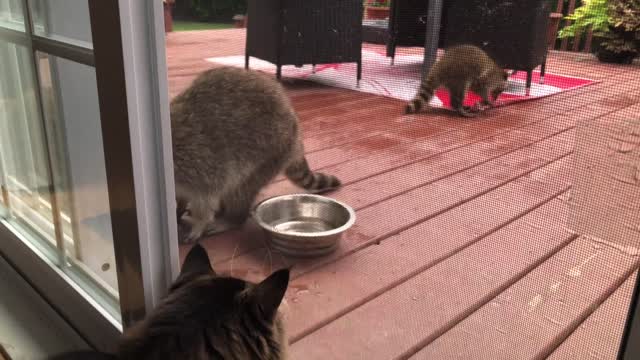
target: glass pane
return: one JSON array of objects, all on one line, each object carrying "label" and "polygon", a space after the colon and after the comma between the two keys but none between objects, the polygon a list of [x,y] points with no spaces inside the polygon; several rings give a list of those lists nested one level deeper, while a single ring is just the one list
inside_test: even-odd
[{"label": "glass pane", "polygon": [[3,186],[3,201],[11,206],[11,214],[25,223],[42,237],[55,245],[55,237],[51,219],[53,218],[49,190],[50,179],[47,166],[46,146],[42,124],[38,111],[34,74],[31,66],[30,51],[23,47],[5,42],[0,42],[0,61],[3,65],[0,69],[0,144],[0,164]]},{"label": "glass pane", "polygon": [[10,28],[14,30],[23,31],[25,30],[24,23],[24,18],[22,4],[20,0],[0,0],[0,27]]},{"label": "glass pane", "polygon": [[92,39],[89,13],[87,0],[36,0],[30,2],[31,9],[34,23],[34,33],[37,35],[76,45],[87,48],[92,48]]},{"label": "glass pane", "polygon": [[6,218],[8,215],[8,195],[6,185],[5,175],[2,164],[2,158],[0,155],[0,218]]},{"label": "glass pane", "polygon": [[[52,86],[50,71],[42,69],[48,69],[49,63],[48,54],[37,53],[39,67],[40,73],[39,74],[41,87],[41,97],[47,126],[49,125],[48,132],[51,151],[52,169],[57,170],[53,177],[57,181],[56,189],[62,190],[70,188],[69,174],[68,167],[66,149],[62,132],[60,116],[58,115],[60,110],[56,103],[56,100],[51,90]],[[72,195],[70,191],[59,191],[57,199],[57,205],[61,215],[60,219],[66,244],[65,249],[72,257],[77,255],[71,218],[72,210]]]},{"label": "glass pane", "polygon": [[[118,292],[109,203],[99,113],[97,88],[94,68],[46,54],[37,53],[38,75],[33,68],[33,54],[28,48],[0,41],[0,110],[0,216],[9,221],[31,242],[40,248],[83,288],[113,315],[118,316]],[[38,78],[42,86],[38,90]],[[37,102],[42,99],[42,108]],[[44,113],[44,120],[41,115],[41,107]]]},{"label": "glass pane", "polygon": [[38,59],[43,101],[47,123],[53,124],[52,135],[58,151],[53,157],[56,169],[64,169],[60,183],[67,189],[60,202],[61,218],[64,234],[73,238],[73,252],[69,251],[71,261],[84,268],[92,278],[102,284],[109,292],[116,294],[117,282],[113,241],[100,120],[95,72],[94,68],[50,55],[38,54]]}]

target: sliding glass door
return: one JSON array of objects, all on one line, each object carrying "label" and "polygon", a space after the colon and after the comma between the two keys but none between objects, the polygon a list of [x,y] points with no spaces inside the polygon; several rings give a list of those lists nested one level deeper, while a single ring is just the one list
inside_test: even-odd
[{"label": "sliding glass door", "polygon": [[166,78],[161,4],[124,0],[0,0],[0,172],[0,251],[87,339],[94,346],[110,349],[123,327],[141,318],[160,296],[173,276],[177,263],[177,251],[174,207],[170,147],[166,82],[157,80]]}]

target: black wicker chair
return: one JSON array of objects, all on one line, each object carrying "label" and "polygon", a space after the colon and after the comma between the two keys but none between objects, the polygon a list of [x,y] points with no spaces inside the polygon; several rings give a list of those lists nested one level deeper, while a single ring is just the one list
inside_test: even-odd
[{"label": "black wicker chair", "polygon": [[[390,5],[390,11],[388,27],[388,34],[386,50],[387,57],[391,57],[393,63],[395,56],[397,46],[416,46],[423,47],[425,43],[426,18],[428,5],[428,0],[391,0]],[[448,6],[448,1],[445,0],[441,25],[439,47],[443,46],[443,41],[446,17],[446,13]]]},{"label": "black wicker chair", "polygon": [[245,66],[248,70],[250,57],[254,57],[274,63],[277,67],[276,78],[281,79],[281,66],[286,65],[301,66],[307,64],[319,64],[357,62],[357,81],[361,79],[362,64],[361,60],[363,4],[362,0],[249,0],[245,61]]},{"label": "black wicker chair", "polygon": [[530,89],[532,78],[532,71],[541,64],[541,82],[543,82],[548,51],[547,32],[550,12],[544,0],[520,0],[516,1],[494,0],[448,0],[444,38],[446,47],[458,44],[473,44],[482,48],[495,59],[500,66],[517,71],[527,71],[527,77],[526,88]]}]

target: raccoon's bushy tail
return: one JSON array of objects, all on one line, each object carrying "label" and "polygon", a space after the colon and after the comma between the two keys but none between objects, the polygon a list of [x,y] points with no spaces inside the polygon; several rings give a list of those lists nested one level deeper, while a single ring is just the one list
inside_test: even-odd
[{"label": "raccoon's bushy tail", "polygon": [[424,105],[429,103],[434,94],[435,91],[439,85],[436,79],[432,76],[428,76],[423,80],[417,93],[413,100],[408,103],[405,108],[405,113],[408,114],[417,113]]},{"label": "raccoon's bushy tail", "polygon": [[298,155],[294,160],[289,163],[285,170],[285,174],[292,182],[310,192],[318,194],[330,191],[340,187],[341,183],[337,177],[319,172],[314,172],[310,169],[307,161],[304,155]]}]

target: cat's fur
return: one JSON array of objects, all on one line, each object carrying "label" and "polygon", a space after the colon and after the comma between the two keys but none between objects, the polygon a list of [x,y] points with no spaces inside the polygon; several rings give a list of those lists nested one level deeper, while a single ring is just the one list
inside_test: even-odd
[{"label": "cat's fur", "polygon": [[506,90],[508,82],[508,73],[498,66],[494,60],[483,50],[473,45],[459,45],[448,48],[442,58],[432,68],[423,80],[416,96],[406,105],[405,112],[409,114],[418,112],[424,105],[428,104],[437,89],[442,86],[448,89],[451,100],[451,107],[461,115],[470,118],[478,113],[462,104],[469,89],[482,97],[481,106],[493,106],[491,97],[495,99]]},{"label": "cat's fur", "polygon": [[222,359],[234,359],[278,360],[286,358],[287,340],[281,313],[279,309],[288,285],[289,269],[277,271],[258,285],[233,278],[217,276],[211,267],[208,255],[200,245],[196,244],[186,257],[180,276],[173,284],[167,297],[145,319],[126,332],[121,341],[118,355],[112,355],[93,352],[78,352],[59,355],[51,360],[92,359],[148,360],[188,359],[193,360]]},{"label": "cat's fur", "polygon": [[341,182],[333,176],[311,171],[305,157],[299,129],[298,118],[281,85],[270,77],[260,73],[229,67],[210,69],[198,76],[191,86],[173,100],[171,104],[171,118],[177,203],[185,208],[177,210],[181,220],[192,227],[190,233],[180,239],[184,242],[195,241],[204,234],[224,231],[242,224],[249,215],[250,208],[259,191],[283,169],[289,180],[311,192],[320,193],[339,187]]}]

